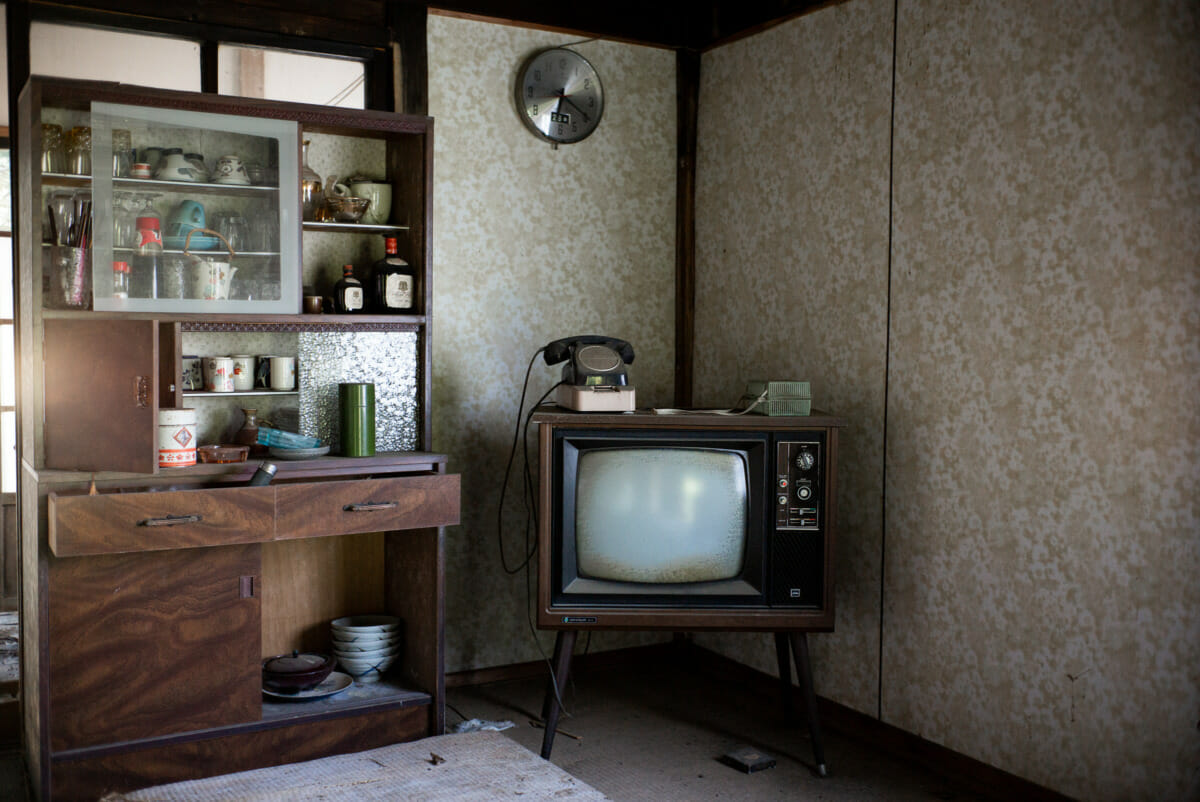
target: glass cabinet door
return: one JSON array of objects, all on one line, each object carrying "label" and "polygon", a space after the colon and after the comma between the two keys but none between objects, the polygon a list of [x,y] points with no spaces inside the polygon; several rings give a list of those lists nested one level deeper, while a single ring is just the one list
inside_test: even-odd
[{"label": "glass cabinet door", "polygon": [[[298,124],[289,121],[96,102],[91,105],[92,282],[94,310],[118,312],[296,314],[300,311],[300,228],[298,198]],[[143,245],[157,217],[162,253],[149,254]]]}]

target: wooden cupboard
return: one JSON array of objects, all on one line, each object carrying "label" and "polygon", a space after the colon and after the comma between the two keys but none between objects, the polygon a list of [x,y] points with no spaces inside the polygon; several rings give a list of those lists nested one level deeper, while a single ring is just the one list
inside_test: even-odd
[{"label": "wooden cupboard", "polygon": [[[107,792],[300,760],[439,734],[444,726],[443,632],[444,532],[459,519],[459,479],[447,471],[446,456],[429,451],[432,119],[35,77],[20,97],[18,322],[20,357],[21,692],[25,753],[36,793],[46,799],[95,799]],[[196,342],[213,349],[213,331],[232,352],[244,343],[300,341],[304,359],[319,359],[321,339],[371,334],[369,347],[405,350],[404,386],[413,388],[380,426],[399,447],[361,458],[280,459],[273,484],[246,486],[261,460],[162,469],[156,460],[159,411],[198,406],[200,418],[219,422],[247,404],[298,404],[299,429],[311,428],[305,409],[327,424],[329,387],[342,363],[300,372],[299,386],[283,393],[260,388],[232,395],[187,390],[180,377],[183,357]],[[174,287],[163,297],[115,298],[103,266],[130,258],[116,227],[126,195],[159,206],[160,216],[188,201],[272,221],[253,251],[233,255],[250,278],[217,304]],[[329,651],[331,618],[384,611],[405,620],[401,658],[381,681],[309,703],[281,700],[262,694],[261,660],[293,649]],[[343,262],[365,267],[382,249],[382,235],[395,236],[418,275],[418,313],[406,315],[300,314],[303,291],[327,293]],[[393,184],[393,215],[382,226],[302,220],[300,190],[301,143],[315,138],[330,162]],[[113,129],[132,127],[135,148],[172,142],[217,157],[238,149],[265,162],[253,186],[111,176]],[[92,275],[89,300],[63,304],[53,220],[55,192],[90,201]],[[90,126],[93,134],[90,172],[64,173],[42,159],[43,126]],[[203,442],[220,442],[228,431],[215,424],[197,431]],[[188,257],[168,242],[167,257]]]}]

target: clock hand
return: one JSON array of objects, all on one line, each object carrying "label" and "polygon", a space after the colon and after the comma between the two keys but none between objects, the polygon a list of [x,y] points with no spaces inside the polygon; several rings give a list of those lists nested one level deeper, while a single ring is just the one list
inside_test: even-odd
[{"label": "clock hand", "polygon": [[588,114],[576,104],[565,94],[558,94],[560,101],[564,101],[576,109],[583,118],[584,122],[590,122],[590,118]]}]

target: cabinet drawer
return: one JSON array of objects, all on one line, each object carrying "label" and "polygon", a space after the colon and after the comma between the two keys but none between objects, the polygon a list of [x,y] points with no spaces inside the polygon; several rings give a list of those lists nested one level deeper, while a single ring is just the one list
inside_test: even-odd
[{"label": "cabinet drawer", "polygon": [[275,487],[265,486],[212,489],[68,496],[51,493],[48,498],[49,545],[54,554],[60,557],[174,549],[269,541],[274,537]]},{"label": "cabinet drawer", "polygon": [[277,486],[277,540],[452,525],[459,523],[460,484],[458,475],[441,474],[334,482],[310,483]]}]

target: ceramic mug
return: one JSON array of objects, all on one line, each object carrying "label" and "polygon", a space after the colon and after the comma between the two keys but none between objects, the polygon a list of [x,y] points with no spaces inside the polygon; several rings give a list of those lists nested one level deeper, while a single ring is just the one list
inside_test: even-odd
[{"label": "ceramic mug", "polygon": [[295,358],[288,356],[271,356],[270,361],[270,389],[280,391],[292,391],[295,387]]},{"label": "ceramic mug", "polygon": [[254,389],[255,379],[255,357],[251,355],[235,355],[231,357],[232,361],[233,385],[235,391],[248,391]]},{"label": "ceramic mug", "polygon": [[199,356],[191,355],[184,355],[182,359],[181,383],[183,390],[201,391],[204,387],[201,359]]},{"label": "ceramic mug", "polygon": [[225,155],[218,159],[212,174],[213,183],[244,185],[250,185],[250,179],[244,164],[240,158],[235,155]]},{"label": "ceramic mug", "polygon": [[356,181],[350,185],[351,195],[369,199],[370,203],[362,217],[361,222],[374,225],[385,225],[389,220],[392,202],[392,187],[390,183],[373,181]]},{"label": "ceramic mug", "polygon": [[258,388],[269,388],[271,385],[270,379],[271,373],[271,361],[274,357],[271,355],[261,355],[257,357],[257,364],[255,374],[255,383]]},{"label": "ceramic mug", "polygon": [[233,365],[231,357],[204,357],[203,362],[203,372],[205,384],[205,389],[209,392],[234,392],[233,375]]}]

